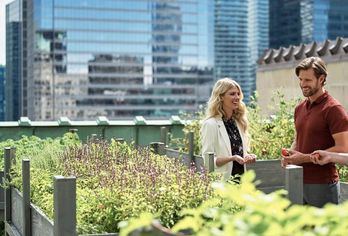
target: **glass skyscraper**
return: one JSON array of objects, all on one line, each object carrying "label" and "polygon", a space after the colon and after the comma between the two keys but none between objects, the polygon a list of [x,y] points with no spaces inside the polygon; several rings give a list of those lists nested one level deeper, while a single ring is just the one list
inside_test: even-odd
[{"label": "glass skyscraper", "polygon": [[288,47],[290,45],[298,45],[301,43],[309,43],[313,41],[321,42],[327,39],[333,40],[339,37],[348,37],[348,0],[272,0],[270,3],[270,48]]},{"label": "glass skyscraper", "polygon": [[235,79],[241,86],[247,99],[250,94],[249,87],[251,90],[253,76],[250,59],[251,57],[251,51],[248,45],[248,1],[215,0],[215,6],[214,10],[215,14],[214,22],[215,28],[214,26],[215,63],[214,61],[216,77],[218,78],[229,77]]},{"label": "glass skyscraper", "polygon": [[27,116],[33,120],[55,120],[62,116],[77,120],[94,119],[98,116],[106,116],[110,119],[123,119],[141,115],[145,117],[168,117],[183,112],[192,112],[207,101],[214,81],[219,78],[230,77],[236,80],[242,87],[247,104],[255,88],[255,76],[256,61],[262,51],[268,47],[268,0],[120,0],[16,0],[7,6],[7,51],[8,79],[6,96],[11,103],[7,107],[7,120],[16,120],[21,116]]},{"label": "glass skyscraper", "polygon": [[94,119],[98,116],[104,115],[112,119],[131,117],[138,115],[149,117],[168,117],[182,111],[191,112],[197,110],[199,104],[206,102],[213,82],[213,56],[209,39],[208,0],[175,0],[171,1],[157,0],[105,0],[101,1],[93,0],[16,0],[7,6],[7,28],[11,29],[7,35],[8,47],[7,63],[10,69],[9,75],[8,96],[19,97],[17,107],[19,112],[9,109],[8,119],[18,119],[19,115],[26,116],[33,120],[54,120],[62,116],[67,116],[72,119]]},{"label": "glass skyscraper", "polygon": [[249,19],[248,34],[248,40],[251,53],[251,58],[250,56],[251,63],[250,68],[252,68],[253,79],[252,80],[251,87],[250,91],[248,95],[254,95],[252,94],[256,89],[256,74],[257,64],[256,62],[259,58],[269,46],[269,27],[268,29],[269,21],[269,0],[249,0],[248,19]]},{"label": "glass skyscraper", "polygon": [[5,120],[18,120],[21,114],[21,108],[20,104],[22,99],[23,90],[22,92],[22,76],[21,78],[22,72],[22,47],[22,15],[21,11],[22,7],[20,1],[16,1],[6,6],[6,77],[5,96],[7,103],[5,107]]},{"label": "glass skyscraper", "polygon": [[236,0],[215,0],[214,11],[214,35],[214,49],[215,59],[214,66],[216,78],[230,77],[234,79],[241,85],[244,95],[244,100],[247,104],[250,100],[250,97],[255,89],[256,69],[256,61],[263,51],[268,48],[268,0],[250,0],[246,1]]}]

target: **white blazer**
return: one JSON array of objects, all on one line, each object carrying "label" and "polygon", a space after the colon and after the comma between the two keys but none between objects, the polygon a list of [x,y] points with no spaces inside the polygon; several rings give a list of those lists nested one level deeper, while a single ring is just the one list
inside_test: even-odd
[{"label": "white blazer", "polygon": [[[214,155],[214,161],[215,171],[222,173],[224,181],[230,178],[232,173],[233,161],[229,162],[222,166],[218,167],[216,165],[216,158],[223,157],[232,156],[233,154],[231,150],[231,145],[229,137],[223,121],[221,118],[209,118],[203,122],[201,130],[202,150],[202,154],[204,161],[208,161],[208,153],[213,151]],[[248,146],[248,142],[247,138],[245,134],[242,130],[239,123],[236,122],[242,141],[243,147],[243,158],[247,154]]]}]

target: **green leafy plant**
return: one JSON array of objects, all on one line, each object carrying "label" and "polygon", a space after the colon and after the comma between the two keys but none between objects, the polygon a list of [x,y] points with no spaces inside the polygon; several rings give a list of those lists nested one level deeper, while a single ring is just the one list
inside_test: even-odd
[{"label": "green leafy plant", "polygon": [[175,138],[171,137],[171,133],[169,136],[170,136],[170,141],[169,146],[175,148],[179,149],[182,152],[188,153],[189,149],[189,133],[192,132],[194,137],[193,141],[194,153],[195,154],[200,155],[201,145],[200,132],[201,124],[205,116],[204,106],[200,106],[198,111],[193,113],[194,114],[182,114],[180,119],[185,121],[185,124],[183,129],[184,137],[182,138]]},{"label": "green leafy plant", "polygon": [[255,154],[262,159],[275,159],[279,158],[282,147],[290,147],[294,140],[295,132],[293,115],[295,106],[299,102],[298,99],[286,100],[284,96],[285,95],[278,91],[272,96],[272,104],[269,108],[272,115],[265,117],[261,112],[260,108],[257,104],[257,93],[252,100],[250,107],[248,109],[249,127],[250,131],[249,132],[251,137],[250,152]]},{"label": "green leafy plant", "polygon": [[[255,177],[254,173],[249,171],[242,176],[240,185],[221,183],[215,183],[214,186],[217,196],[206,201],[198,207],[184,210],[183,213],[185,217],[172,227],[172,232],[179,232],[183,230],[191,233],[188,235],[209,236],[232,235],[278,235],[282,236],[295,235],[308,235],[312,236],[337,235],[345,235],[348,230],[348,201],[340,206],[328,204],[322,209],[308,206],[298,205],[291,205],[288,199],[284,198],[285,191],[281,190],[270,194],[265,194],[260,191],[256,190],[253,181]],[[144,220],[140,223],[135,219],[124,225],[121,231],[122,236],[124,231],[128,233],[138,229],[148,227],[155,217],[147,215],[146,222]]]},{"label": "green leafy plant", "polygon": [[[18,146],[16,150],[27,150],[25,156],[31,160],[31,193],[32,201],[51,218],[53,217],[53,198],[52,179],[54,175],[77,176],[77,210],[78,232],[83,234],[94,233],[117,232],[119,222],[138,216],[143,212],[149,212],[156,215],[165,227],[171,227],[181,218],[180,211],[188,207],[196,207],[212,196],[211,179],[206,172],[196,173],[193,168],[189,169],[176,160],[153,154],[148,148],[141,148],[135,149],[125,143],[122,144],[113,140],[109,142],[102,140],[95,140],[85,144],[66,137],[52,140],[51,139],[43,140],[35,138],[29,142],[20,141],[22,146]],[[17,161],[12,174],[12,184],[21,189],[21,157],[17,155]]]}]

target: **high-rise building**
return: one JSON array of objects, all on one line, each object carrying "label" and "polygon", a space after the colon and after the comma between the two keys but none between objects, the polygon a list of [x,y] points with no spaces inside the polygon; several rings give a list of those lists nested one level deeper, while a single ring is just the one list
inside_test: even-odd
[{"label": "high-rise building", "polygon": [[0,66],[0,121],[4,121],[5,107],[5,96],[4,92],[5,74],[5,67],[1,65]]},{"label": "high-rise building", "polygon": [[22,66],[22,51],[21,40],[22,36],[21,32],[22,26],[21,4],[18,0],[6,6],[6,75],[5,96],[7,103],[5,107],[5,120],[18,120],[21,114],[21,106],[20,106],[22,99]]},{"label": "high-rise building", "polygon": [[339,37],[348,37],[348,0],[272,0],[270,3],[270,48],[288,47],[290,45],[298,45],[301,43],[309,43],[315,41],[319,42],[328,39],[333,40]]},{"label": "high-rise building", "polygon": [[72,119],[94,119],[98,116],[104,115],[111,119],[122,119],[140,115],[147,117],[167,117],[184,111],[189,112],[196,111],[199,105],[207,102],[214,80],[224,77],[230,77],[239,82],[245,95],[245,100],[247,104],[255,88],[255,77],[256,61],[262,51],[268,47],[268,0],[124,0],[58,0],[16,0],[7,6],[7,34],[8,52],[7,60],[8,70],[6,96],[11,103],[8,107],[7,120],[15,120],[22,116],[27,116],[33,120],[55,120],[61,116],[67,116]]},{"label": "high-rise building", "polygon": [[214,66],[216,78],[230,77],[234,79],[241,85],[244,95],[244,100],[247,104],[250,100],[250,97],[255,89],[256,67],[256,62],[261,53],[268,47],[268,1],[264,0],[250,0],[246,1],[234,0],[215,0],[214,9],[214,53],[215,59]]},{"label": "high-rise building", "polygon": [[256,90],[256,77],[257,61],[259,57],[263,54],[265,50],[269,48],[269,27],[268,29],[269,21],[269,0],[249,0],[248,13],[248,19],[249,23],[248,30],[248,38],[251,55],[250,60],[251,60],[251,64],[250,68],[252,68],[253,77],[250,91],[249,96]]},{"label": "high-rise building", "polygon": [[197,110],[198,106],[207,101],[213,80],[212,41],[207,40],[209,31],[208,9],[210,0],[154,0],[150,1],[138,0],[106,0],[102,1],[92,0],[16,0],[7,6],[7,37],[8,47],[7,65],[9,66],[7,90],[7,97],[18,98],[18,103],[9,103],[8,119],[16,120],[21,116],[27,116],[33,120],[55,120],[61,116],[67,116],[72,119],[94,119],[101,114],[111,119],[131,117],[138,115],[149,117],[167,117],[183,111],[190,112]]}]

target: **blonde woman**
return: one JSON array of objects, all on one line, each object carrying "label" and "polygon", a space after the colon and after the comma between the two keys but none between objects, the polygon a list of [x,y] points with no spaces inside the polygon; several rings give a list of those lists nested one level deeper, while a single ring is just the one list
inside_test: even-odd
[{"label": "blonde woman", "polygon": [[239,84],[235,81],[229,78],[224,78],[217,81],[213,88],[210,98],[207,105],[206,118],[203,122],[201,130],[202,148],[202,155],[206,158],[209,152],[214,152],[215,156],[214,159],[215,171],[222,173],[224,179],[227,180],[232,176],[244,174],[244,164],[255,162],[256,158],[255,154],[248,154],[248,122],[246,114],[247,110],[245,104],[242,102],[243,94]]}]

